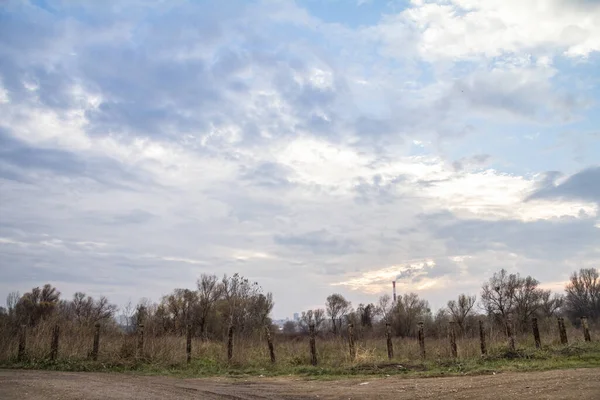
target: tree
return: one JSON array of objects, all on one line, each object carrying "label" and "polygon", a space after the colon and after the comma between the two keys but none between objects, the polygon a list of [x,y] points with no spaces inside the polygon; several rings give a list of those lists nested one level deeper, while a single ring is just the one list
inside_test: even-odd
[{"label": "tree", "polygon": [[148,303],[150,303],[144,299],[137,304],[135,312],[133,317],[134,327],[136,332],[140,326],[145,324],[149,316],[149,307]]},{"label": "tree", "polygon": [[7,312],[9,316],[14,316],[15,311],[21,297],[19,293],[20,292],[12,292],[7,295],[6,304]]},{"label": "tree", "polygon": [[268,317],[272,310],[274,305],[274,304],[271,292],[266,294],[260,293],[250,298],[248,309],[247,308],[248,313],[247,318],[248,322],[246,324],[251,330],[260,328],[270,324],[270,321]]},{"label": "tree", "polygon": [[563,308],[565,300],[564,296],[560,294],[556,293],[552,295],[551,290],[546,290],[542,292],[540,300],[540,311],[544,317],[548,318],[555,317],[559,313],[561,308]]},{"label": "tree", "polygon": [[121,309],[120,324],[124,324],[127,332],[131,332],[135,324],[134,317],[136,310],[132,303],[130,299],[127,304]]},{"label": "tree", "polygon": [[469,296],[465,294],[461,294],[458,298],[458,301],[454,300],[449,301],[447,305],[448,306],[448,310],[452,318],[458,325],[461,333],[465,334],[465,323],[467,319],[472,312],[476,301],[476,296]]},{"label": "tree", "polygon": [[213,310],[214,306],[221,296],[223,292],[223,286],[219,283],[216,275],[212,275],[202,274],[200,278],[197,282],[198,292],[199,321],[201,334],[204,339],[207,335],[207,320],[210,313]]},{"label": "tree", "polygon": [[305,312],[302,312],[301,316],[298,322],[298,326],[303,333],[309,333],[309,327],[312,323],[315,327],[315,331],[319,331],[322,325],[325,320],[325,310],[321,309],[316,309],[314,310],[309,310]]},{"label": "tree", "polygon": [[414,335],[416,331],[416,325],[419,320],[430,319],[431,317],[431,311],[429,307],[429,303],[426,300],[420,299],[416,293],[410,293],[398,297],[392,312],[393,323],[397,335],[404,337]]},{"label": "tree", "polygon": [[436,313],[433,319],[433,325],[432,336],[438,337],[442,337],[447,332],[446,329],[451,318],[450,316],[450,312],[448,308],[440,308]]},{"label": "tree", "polygon": [[226,310],[224,316],[229,323],[235,326],[238,332],[247,334],[258,329],[263,329],[264,325],[268,323],[268,317],[274,305],[271,293],[262,294],[262,289],[257,282],[251,282],[238,274],[235,274],[231,277],[224,276],[222,280],[223,299],[226,305]]},{"label": "tree", "polygon": [[198,294],[194,291],[187,289],[176,289],[170,294],[162,298],[161,305],[163,306],[162,310],[166,311],[166,316],[171,320],[170,329],[179,334],[183,334],[186,330],[187,324],[192,322],[195,319],[193,313],[198,303]]},{"label": "tree", "polygon": [[571,320],[575,320],[582,316],[586,316],[591,319],[596,320],[600,318],[600,277],[597,269],[593,268],[587,269],[580,269],[579,273],[575,271],[571,276],[570,280],[565,289],[566,293],[565,302],[565,311]]},{"label": "tree", "polygon": [[297,326],[295,322],[293,321],[286,321],[283,326],[283,333],[288,335],[295,334],[297,329]]},{"label": "tree", "polygon": [[379,298],[377,310],[377,314],[380,315],[384,323],[391,323],[391,319],[392,315],[393,305],[391,301],[391,298],[387,293]]},{"label": "tree", "polygon": [[518,274],[508,274],[503,268],[499,273],[495,273],[489,281],[482,286],[482,302],[487,311],[488,315],[492,316],[506,327],[510,318],[515,317],[517,322],[522,330],[526,328],[529,324],[531,317],[537,313],[541,308],[544,291],[539,288],[539,282],[530,276],[523,278]]},{"label": "tree", "polygon": [[520,325],[521,330],[525,330],[529,325],[530,319],[540,309],[542,302],[542,298],[544,291],[538,287],[540,282],[528,275],[526,278],[518,278],[518,285],[515,291],[515,309],[514,311]]},{"label": "tree", "polygon": [[323,309],[317,309],[313,310],[313,318],[316,331],[319,331],[325,320],[325,310]]},{"label": "tree", "polygon": [[117,305],[110,304],[107,298],[103,296],[96,300],[82,292],[76,292],[70,302],[64,302],[62,305],[62,312],[65,317],[72,319],[83,325],[91,325],[97,322],[109,320],[113,317],[117,309]]},{"label": "tree", "polygon": [[520,284],[518,275],[512,274],[508,274],[507,270],[502,269],[499,273],[495,273],[489,281],[483,285],[482,289],[481,298],[483,304],[488,314],[495,317],[505,324],[514,311],[515,303],[515,294]]},{"label": "tree", "polygon": [[372,304],[364,305],[360,304],[356,310],[357,314],[360,324],[363,328],[371,328],[373,323],[373,319],[376,312],[376,307]]},{"label": "tree", "polygon": [[60,300],[60,292],[49,284],[45,284],[41,289],[38,287],[32,289],[31,292],[25,293],[18,301],[15,308],[15,312],[20,323],[25,323],[31,326],[35,326],[39,321],[48,317],[53,314]]},{"label": "tree", "polygon": [[341,319],[350,311],[351,307],[351,303],[344,298],[341,294],[333,294],[327,297],[326,309],[327,314],[330,318],[332,322],[332,329],[334,334],[337,334],[338,330],[338,324],[335,322],[339,320],[341,325]]}]

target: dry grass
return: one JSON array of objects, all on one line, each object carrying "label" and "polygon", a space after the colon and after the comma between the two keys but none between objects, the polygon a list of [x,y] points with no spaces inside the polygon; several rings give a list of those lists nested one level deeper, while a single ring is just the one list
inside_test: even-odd
[{"label": "dry grass", "polygon": [[[159,368],[179,368],[186,365],[185,337],[175,336],[146,336],[143,355],[136,355],[137,337],[114,330],[104,329],[101,334],[98,364],[135,368],[141,364],[155,366]],[[230,364],[227,360],[226,343],[218,341],[203,341],[194,337],[192,345],[192,358],[197,365],[218,374],[232,367],[261,369],[272,368],[265,338],[260,337],[246,338],[237,336],[234,342],[234,358]],[[320,368],[347,368],[384,365],[389,363],[386,346],[384,338],[356,339],[356,359],[350,359],[348,342],[341,337],[317,338],[317,356]],[[93,339],[93,328],[83,328],[70,323],[61,324],[58,362],[74,364],[82,362],[89,362]],[[310,365],[309,342],[307,337],[290,338],[276,334],[274,340],[278,368],[283,369]],[[52,333],[53,323],[47,322],[27,331],[27,359],[34,364],[48,358]],[[414,338],[393,338],[394,363],[412,365],[421,364],[419,345]],[[427,338],[426,342],[427,362],[442,362],[452,358],[448,339]],[[15,365],[18,345],[18,335],[5,335],[0,342],[0,365]],[[479,338],[457,338],[459,360],[477,360],[481,358]],[[488,350],[492,354],[499,349],[505,349],[507,341],[500,332],[490,331],[486,339]],[[548,326],[548,330],[541,336],[545,347],[560,345],[558,330]],[[516,338],[517,346],[521,349],[534,349],[533,335],[521,335]],[[569,343],[583,342],[582,331],[569,326]],[[593,338],[598,339],[600,334],[593,332]]]}]

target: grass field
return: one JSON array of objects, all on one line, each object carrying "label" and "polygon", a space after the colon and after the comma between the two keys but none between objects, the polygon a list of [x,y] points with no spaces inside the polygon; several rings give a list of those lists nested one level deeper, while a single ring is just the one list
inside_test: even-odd
[{"label": "grass field", "polygon": [[531,371],[568,368],[600,367],[600,342],[584,342],[581,332],[575,329],[569,331],[570,345],[558,344],[558,337],[551,332],[543,336],[544,346],[537,351],[530,335],[517,336],[517,351],[510,352],[502,335],[491,332],[488,336],[488,355],[481,356],[479,339],[458,339],[458,359],[452,359],[448,339],[426,339],[427,357],[421,361],[417,340],[410,338],[393,340],[395,358],[388,361],[385,340],[372,338],[356,341],[356,358],[351,360],[347,341],[341,338],[317,338],[318,366],[310,366],[309,342],[307,337],[292,339],[281,336],[275,336],[276,364],[271,364],[266,341],[259,337],[251,339],[237,338],[234,343],[234,358],[228,363],[226,346],[224,342],[193,339],[191,363],[186,363],[185,338],[176,336],[146,337],[142,355],[136,355],[136,336],[119,333],[107,333],[101,336],[98,361],[90,361],[93,332],[79,329],[62,328],[58,356],[55,361],[48,360],[51,326],[43,325],[28,332],[26,359],[17,363],[17,337],[6,337],[0,346],[0,367],[9,368],[42,369],[69,371],[104,371],[175,375],[184,377],[199,376],[280,376],[291,375],[325,379],[362,375],[382,375],[435,376],[490,373],[508,371]]}]

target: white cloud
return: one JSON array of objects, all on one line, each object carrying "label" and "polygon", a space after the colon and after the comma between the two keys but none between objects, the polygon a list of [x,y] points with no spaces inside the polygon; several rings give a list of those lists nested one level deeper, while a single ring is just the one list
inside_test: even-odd
[{"label": "white cloud", "polygon": [[[566,269],[599,260],[594,248],[599,204],[581,200],[525,200],[539,184],[533,171],[573,168],[565,153],[539,164],[532,160],[564,119],[555,116],[583,115],[577,87],[557,90],[556,81],[568,77],[555,55],[586,55],[598,48],[595,10],[580,18],[579,6],[553,1],[538,10],[533,2],[416,2],[404,13],[384,17],[379,27],[352,29],[324,23],[289,2],[261,2],[236,18],[224,14],[207,32],[196,20],[167,19],[157,33],[138,28],[135,19],[145,11],[134,8],[120,23],[93,29],[74,22],[65,33],[59,28],[47,46],[1,54],[15,71],[0,69],[5,86],[0,92],[0,139],[11,145],[0,151],[1,224],[0,228],[1,262],[15,271],[0,288],[5,293],[12,281],[22,291],[51,277],[63,291],[91,289],[121,302],[128,297],[158,297],[174,287],[192,287],[199,273],[241,273],[257,280],[275,295],[278,316],[303,309],[303,298],[326,298],[333,286],[354,300],[373,302],[376,294],[387,292],[399,271],[411,275],[399,282],[399,291],[418,291],[444,301],[459,290],[476,291],[481,281],[496,268],[507,267],[560,283]],[[509,129],[541,133],[537,140],[528,142],[516,164],[506,149],[495,149],[493,130],[507,121],[517,124]],[[182,14],[200,17],[205,11],[190,2]],[[578,38],[569,23],[590,32]],[[31,271],[31,280],[16,273],[21,267]],[[381,57],[382,46],[389,52],[401,60]],[[38,43],[36,35],[14,49]],[[453,60],[472,60],[466,66]]]},{"label": "white cloud", "polygon": [[502,219],[509,218],[528,221],[566,216],[578,217],[583,212],[588,215],[597,215],[599,209],[595,203],[578,201],[553,202],[545,201],[533,201],[525,203],[523,201],[534,189],[536,182],[535,177],[530,178],[503,173],[490,169],[481,169],[465,172],[459,172],[436,157],[402,157],[383,163],[377,161],[376,155],[362,155],[348,147],[312,140],[298,139],[291,142],[285,150],[279,153],[278,161],[286,165],[295,172],[295,181],[304,185],[319,184],[339,195],[352,196],[358,178],[371,181],[377,176],[380,187],[401,177],[402,184],[394,185],[393,192],[398,197],[419,195],[421,206],[426,210],[446,209],[466,217],[473,216],[489,219]]},{"label": "white cloud", "polygon": [[592,52],[600,50],[600,7],[597,3],[562,0],[485,0],[452,0],[448,1],[414,1],[411,7],[401,13],[401,18],[390,17],[383,22],[379,29],[388,38],[390,47],[402,47],[401,43],[393,43],[393,31],[404,31],[406,23],[418,30],[417,51],[425,58],[430,60],[447,58],[457,60],[484,56],[489,58],[502,56],[513,53],[532,53],[544,56],[544,61],[548,60],[547,55],[563,54],[569,57],[586,57]]}]

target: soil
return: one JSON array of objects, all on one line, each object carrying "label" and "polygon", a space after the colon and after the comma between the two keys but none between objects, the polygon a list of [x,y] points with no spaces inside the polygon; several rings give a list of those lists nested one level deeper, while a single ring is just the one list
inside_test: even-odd
[{"label": "soil", "polygon": [[213,378],[189,379],[109,373],[77,373],[19,370],[0,370],[0,399],[59,399],[63,400],[90,399],[233,399],[441,399],[514,399],[600,399],[600,369],[573,369],[541,372],[515,373],[504,373],[493,375],[434,378],[404,378],[399,376],[365,379],[348,379],[332,381],[319,381],[300,378]]}]

